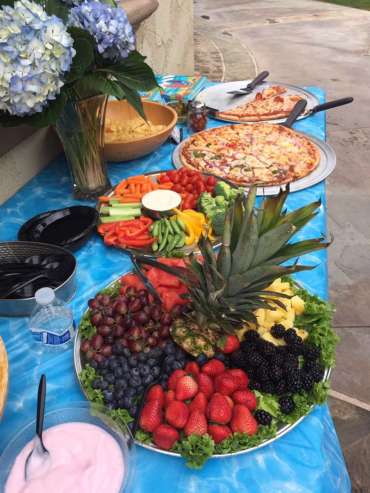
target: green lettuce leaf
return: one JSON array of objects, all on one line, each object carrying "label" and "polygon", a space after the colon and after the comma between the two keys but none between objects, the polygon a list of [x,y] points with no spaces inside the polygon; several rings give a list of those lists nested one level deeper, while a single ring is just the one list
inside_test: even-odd
[{"label": "green lettuce leaf", "polygon": [[176,443],[173,449],[174,452],[180,453],[182,457],[186,460],[186,464],[189,468],[198,469],[202,468],[205,462],[213,455],[215,447],[215,443],[210,436],[206,434],[202,436],[192,435]]}]

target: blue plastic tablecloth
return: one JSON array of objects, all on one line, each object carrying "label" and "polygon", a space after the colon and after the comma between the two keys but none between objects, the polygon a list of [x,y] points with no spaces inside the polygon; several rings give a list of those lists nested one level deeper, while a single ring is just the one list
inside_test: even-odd
[{"label": "blue plastic tablecloth", "polygon": [[[235,457],[210,460],[200,472],[186,468],[183,459],[166,456],[137,447],[133,480],[130,484],[130,493],[173,493],[188,492],[227,493],[231,492],[268,493],[346,493],[351,491],[350,482],[328,406],[317,407],[299,426],[272,444],[256,451]],[[15,433],[33,418],[38,383],[41,373],[46,373],[48,380],[47,408],[64,406],[70,402],[84,399],[74,373],[72,349],[60,354],[40,354],[32,340],[28,330],[26,318],[0,318],[0,333],[6,344],[10,361],[10,385],[7,406],[0,427],[0,453]],[[71,193],[71,184],[64,157],[61,157],[28,183],[14,196],[0,207],[0,241],[15,240],[20,226],[28,219],[41,212],[81,203],[73,199]],[[105,246],[96,234],[76,255],[78,261],[77,278],[77,292],[71,304],[76,320],[80,318],[86,307],[86,301],[100,289],[123,273],[130,269],[130,261],[122,252]],[[173,144],[167,142],[156,152],[145,158],[127,163],[109,165],[109,172],[113,185],[128,175],[171,168],[171,154],[174,148]],[[325,182],[305,190],[290,194],[287,202],[288,208],[296,208],[319,198],[323,202],[319,215],[300,233],[301,237],[315,237],[326,233],[326,208]],[[296,276],[303,285],[320,296],[327,298],[327,260],[326,251],[305,256],[305,261],[317,265],[317,269]],[[325,140],[325,116],[321,113],[297,123],[295,128]],[[313,87],[308,88],[323,101],[325,96],[322,90]],[[217,126],[213,120],[209,125]]]}]

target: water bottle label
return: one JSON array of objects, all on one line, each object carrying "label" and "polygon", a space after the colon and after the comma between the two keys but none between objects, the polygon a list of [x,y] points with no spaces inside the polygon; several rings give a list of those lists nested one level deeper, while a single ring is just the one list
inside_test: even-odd
[{"label": "water bottle label", "polygon": [[52,346],[56,346],[64,344],[71,340],[71,338],[75,330],[76,326],[75,321],[73,321],[73,328],[69,328],[62,334],[57,334],[45,331],[31,331],[34,338],[37,342]]}]

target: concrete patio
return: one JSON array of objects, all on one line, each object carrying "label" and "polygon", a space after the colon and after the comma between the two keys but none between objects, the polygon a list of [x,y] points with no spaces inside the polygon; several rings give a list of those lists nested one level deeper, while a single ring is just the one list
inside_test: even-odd
[{"label": "concrete patio", "polygon": [[354,493],[370,493],[370,487],[370,287],[370,112],[370,12],[309,0],[195,0],[195,26],[196,68],[214,80],[235,80],[254,76],[259,70],[268,69],[273,79],[300,85],[317,85],[326,89],[328,100],[351,95],[356,99],[351,106],[333,110],[327,114],[328,140],[337,152],[338,162],[336,170],[328,180],[328,226],[335,239],[330,251],[329,265],[330,299],[336,306],[334,325],[341,339],[337,355],[337,366],[334,372],[330,405],[352,480]]}]

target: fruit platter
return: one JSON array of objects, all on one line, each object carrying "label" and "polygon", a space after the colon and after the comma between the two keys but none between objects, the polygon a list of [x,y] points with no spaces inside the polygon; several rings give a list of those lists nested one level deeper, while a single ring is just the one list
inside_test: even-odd
[{"label": "fruit platter", "polygon": [[181,169],[130,177],[120,182],[109,195],[99,198],[100,223],[97,231],[102,237],[105,244],[136,253],[164,257],[182,257],[195,249],[201,235],[206,235],[214,242],[222,235],[226,210],[243,191],[221,179],[196,171],[183,168]]},{"label": "fruit platter", "polygon": [[216,253],[209,238],[201,236],[199,240],[199,255],[191,254],[183,259],[136,257],[142,272],[157,291],[161,302],[156,301],[136,274],[126,273],[88,302],[88,308],[80,322],[74,353],[76,372],[83,390],[89,400],[104,405],[112,418],[131,427],[137,443],[158,452],[183,456],[189,467],[199,468],[210,458],[248,452],[271,442],[291,430],[317,405],[326,401],[330,371],[334,363],[337,338],[331,327],[332,306],[297,284],[291,275],[315,267],[296,262],[298,256],[329,246],[322,238],[292,242],[293,236],[313,218],[321,202],[314,202],[289,213],[283,208],[288,192],[282,190],[277,197],[267,198],[256,208],[256,189],[252,187],[247,196],[241,195],[234,200],[225,217],[220,249]]}]

